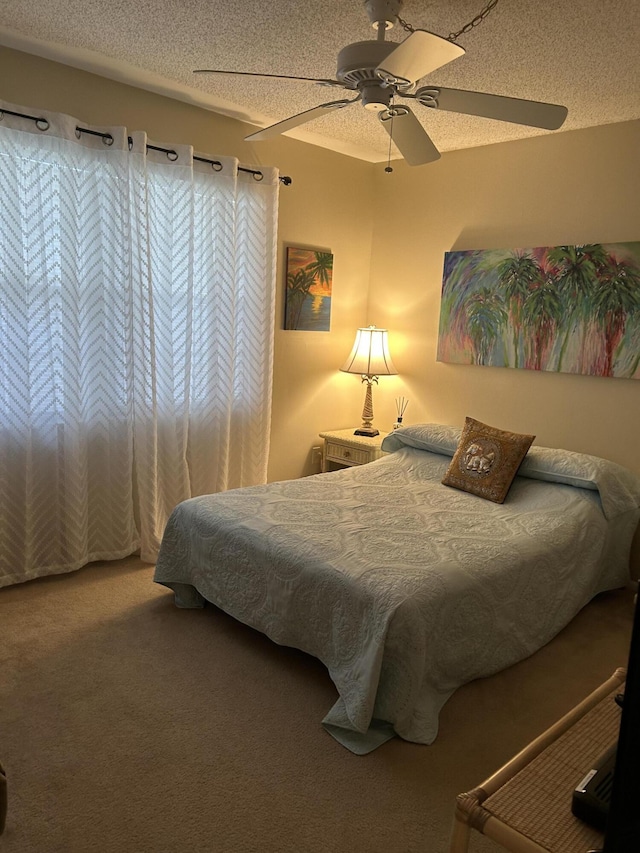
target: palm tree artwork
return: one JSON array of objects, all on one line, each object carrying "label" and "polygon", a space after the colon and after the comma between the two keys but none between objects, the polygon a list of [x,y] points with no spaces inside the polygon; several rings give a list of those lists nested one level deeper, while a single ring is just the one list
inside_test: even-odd
[{"label": "palm tree artwork", "polygon": [[640,242],[546,247],[511,250],[472,250],[445,252],[437,359],[442,362],[509,367],[610,377],[640,379]]},{"label": "palm tree artwork", "polygon": [[331,252],[289,246],[286,251],[285,329],[307,331],[330,331],[330,326],[333,264],[333,256]]},{"label": "palm tree artwork", "polygon": [[509,312],[510,324],[513,334],[513,349],[514,367],[519,367],[524,343],[523,334],[524,305],[527,298],[533,290],[534,286],[540,279],[541,269],[533,258],[525,254],[515,254],[507,257],[498,263],[497,270],[503,296]]}]

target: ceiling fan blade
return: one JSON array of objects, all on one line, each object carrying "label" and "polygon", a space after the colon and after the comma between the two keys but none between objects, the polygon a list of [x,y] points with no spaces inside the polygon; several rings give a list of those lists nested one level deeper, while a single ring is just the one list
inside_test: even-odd
[{"label": "ceiling fan blade", "polygon": [[425,106],[451,111],[552,130],[558,129],[566,119],[569,110],[564,106],[485,93],[437,87],[423,87],[415,92],[412,96]]},{"label": "ceiling fan blade", "polygon": [[306,81],[313,82],[329,86],[336,86],[341,88],[345,88],[343,84],[336,80],[321,78],[313,78],[274,74],[269,74],[211,69],[198,69],[193,71],[194,74],[219,74],[241,76],[246,76],[283,79],[287,80]]},{"label": "ceiling fan blade", "polygon": [[[440,158],[440,154],[421,124],[414,114],[406,106],[379,113],[379,118],[395,144],[409,165],[415,166],[432,162]],[[397,109],[399,114],[392,115]]]},{"label": "ceiling fan blade", "polygon": [[295,115],[245,137],[245,141],[260,141],[283,133],[291,129],[308,122],[336,109],[340,109],[356,102],[360,97],[359,95],[357,98],[349,100],[341,100],[320,105]]},{"label": "ceiling fan blade", "polygon": [[435,34],[422,30],[415,30],[411,35],[390,53],[376,69],[376,73],[384,80],[388,82],[399,82],[414,83],[422,77],[440,67],[463,55],[465,51],[462,47]]}]

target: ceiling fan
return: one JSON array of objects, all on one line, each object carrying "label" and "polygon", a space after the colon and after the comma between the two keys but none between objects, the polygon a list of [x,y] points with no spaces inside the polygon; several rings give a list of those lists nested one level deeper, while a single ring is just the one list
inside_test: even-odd
[{"label": "ceiling fan", "polygon": [[[552,130],[559,129],[569,112],[565,106],[478,92],[431,86],[416,87],[417,82],[424,76],[463,55],[466,51],[455,42],[455,38],[481,21],[497,4],[498,0],[492,0],[478,16],[458,33],[445,38],[425,30],[414,29],[399,17],[404,0],[365,0],[364,4],[372,26],[377,30],[377,39],[352,43],[338,53],[336,80],[329,79],[208,69],[197,69],[194,74],[223,74],[307,81],[330,87],[338,87],[354,93],[356,97],[328,102],[304,111],[246,136],[247,141],[264,140],[285,132],[337,109],[343,109],[359,101],[369,111],[377,113],[379,120],[409,165],[416,166],[438,160],[440,154],[419,120],[408,106],[396,102],[396,98],[410,99],[424,107],[478,116]],[[396,21],[411,33],[402,43],[385,41],[385,33]]]}]

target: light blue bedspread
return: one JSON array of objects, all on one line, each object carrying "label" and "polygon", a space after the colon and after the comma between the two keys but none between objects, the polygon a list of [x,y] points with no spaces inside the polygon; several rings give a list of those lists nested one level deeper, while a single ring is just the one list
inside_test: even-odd
[{"label": "light blue bedspread", "polygon": [[394,433],[390,454],[366,466],[191,499],[176,507],[167,525],[153,579],[175,590],[178,606],[201,606],[206,599],[277,642],[313,654],[325,664],[339,696],[322,723],[330,733],[353,752],[364,754],[394,735],[426,745],[436,738],[440,708],[458,687],[475,678],[490,675],[526,657],[548,642],[597,593],[627,583],[630,543],[640,515],[640,479],[630,475],[623,488],[605,460],[597,460],[599,485],[584,487],[518,476],[502,506],[440,484],[451,458],[447,447],[435,453],[415,445],[417,431],[406,430],[411,442]]}]

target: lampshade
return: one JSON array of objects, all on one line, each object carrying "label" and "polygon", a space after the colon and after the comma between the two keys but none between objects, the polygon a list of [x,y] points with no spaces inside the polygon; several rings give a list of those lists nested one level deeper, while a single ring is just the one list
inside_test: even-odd
[{"label": "lampshade", "polygon": [[341,371],[368,376],[397,374],[389,353],[388,340],[388,333],[386,329],[381,329],[374,326],[357,329],[355,341],[351,352],[345,363],[340,369]]},{"label": "lampshade", "polygon": [[362,416],[363,421],[362,426],[355,431],[355,435],[374,437],[380,433],[372,424],[373,415],[372,384],[378,383],[378,376],[396,374],[397,372],[391,360],[389,351],[387,330],[372,326],[358,329],[352,350],[347,360],[340,370],[348,373],[361,374],[363,383],[367,385]]}]

